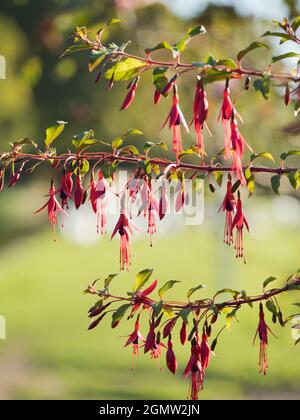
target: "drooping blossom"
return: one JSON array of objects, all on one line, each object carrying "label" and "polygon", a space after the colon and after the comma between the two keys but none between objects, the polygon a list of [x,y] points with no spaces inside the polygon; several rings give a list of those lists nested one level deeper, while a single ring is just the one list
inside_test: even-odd
[{"label": "drooping blossom", "polygon": [[8,187],[8,188],[13,187],[19,182],[22,172],[27,161],[26,161],[22,163],[22,164],[16,172],[13,172],[9,180]]},{"label": "drooping blossom", "polygon": [[208,114],[209,105],[208,102],[205,90],[204,89],[202,78],[198,78],[194,99],[193,113],[193,117],[194,127],[197,137],[197,147],[198,153],[200,153],[203,159],[205,152],[203,134],[203,130]]},{"label": "drooping blossom", "polygon": [[127,215],[126,211],[124,207],[122,207],[119,218],[110,239],[112,239],[118,232],[120,236],[120,269],[123,270],[125,269],[129,270],[131,263],[130,239],[133,234],[133,229],[139,230],[132,223]]},{"label": "drooping blossom", "polygon": [[235,113],[233,112],[230,125],[231,127],[231,145],[233,153],[233,163],[232,170],[240,181],[242,185],[246,185],[246,181],[243,170],[243,166],[242,161],[244,154],[245,146],[249,148],[250,151],[253,151],[247,143],[246,141],[239,131],[237,121],[235,117]]},{"label": "drooping blossom", "polygon": [[263,306],[264,305],[260,304],[259,317],[259,324],[254,339],[254,343],[258,334],[260,342],[259,364],[259,373],[262,374],[266,375],[268,370],[268,358],[267,354],[268,340],[268,332],[272,333],[272,332],[268,326],[265,321],[265,317],[264,313]]},{"label": "drooping blossom", "polygon": [[61,201],[61,205],[63,209],[66,208],[68,209],[68,199],[72,198],[73,182],[72,175],[73,175],[71,171],[68,171],[64,170],[61,180],[61,182],[59,190]]},{"label": "drooping blossom", "polygon": [[203,333],[202,338],[202,340],[200,346],[200,355],[203,372],[204,376],[205,374],[205,372],[209,365],[211,356],[211,350],[210,346],[208,342],[208,337],[206,333]]},{"label": "drooping blossom", "polygon": [[186,341],[187,337],[187,325],[186,321],[183,321],[181,326],[180,333],[180,341],[182,345],[184,345]]},{"label": "drooping blossom", "polygon": [[147,231],[150,236],[150,246],[152,246],[152,237],[156,232],[156,225],[155,214],[159,215],[159,205],[155,196],[152,190],[152,184],[150,179],[145,178],[143,181],[143,184],[140,190],[141,199],[142,203],[141,207],[140,207],[138,215],[140,215],[143,211],[144,217],[148,218],[148,227]]},{"label": "drooping blossom", "polygon": [[[243,231],[245,226],[247,230],[249,233],[249,226],[246,218],[243,212],[243,207],[240,195],[240,192],[238,192],[238,196],[236,212],[235,216],[232,223],[231,234],[232,236],[233,234],[234,229],[236,229],[236,236],[235,243],[236,257],[239,258],[244,258],[243,237]],[[244,261],[245,263],[245,258]]]},{"label": "drooping blossom", "polygon": [[221,209],[225,214],[225,219],[224,238],[224,242],[230,246],[233,242],[232,228],[233,216],[236,206],[236,201],[233,193],[232,192],[232,186],[231,175],[229,175],[228,178],[226,194],[223,202],[219,210],[220,213]]},{"label": "drooping blossom", "polygon": [[162,185],[160,188],[159,210],[159,217],[161,221],[164,218],[168,211],[169,207],[169,202],[166,185],[165,186],[165,182],[164,181]]},{"label": "drooping blossom", "polygon": [[49,199],[41,208],[37,210],[34,214],[36,214],[40,212],[45,208],[47,207],[49,223],[53,225],[54,235],[54,240],[56,240],[55,231],[55,226],[58,222],[58,213],[64,213],[62,214],[67,215],[57,200],[55,196],[56,191],[55,189],[54,182],[52,179],[49,194]]},{"label": "drooping blossom", "polygon": [[229,158],[230,156],[231,144],[231,122],[233,111],[233,105],[230,97],[229,80],[227,78],[223,96],[223,101],[221,109],[218,120],[222,119],[223,126],[224,132],[224,154],[225,158]]},{"label": "drooping blossom", "polygon": [[199,391],[203,389],[203,385],[204,377],[202,365],[201,360],[201,348],[199,342],[199,338],[197,334],[193,339],[191,343],[191,355],[187,365],[184,372],[184,377],[186,378],[190,376],[191,380],[191,384],[190,388],[189,397],[192,400],[198,400]]},{"label": "drooping blossom", "polygon": [[76,177],[76,179],[74,191],[74,202],[76,209],[80,209],[78,208],[83,204],[84,198],[84,191],[82,183],[81,176],[78,174]]},{"label": "drooping blossom", "polygon": [[155,89],[154,96],[154,104],[158,104],[160,100],[162,95],[166,96],[170,91],[174,85],[179,75],[177,72],[166,84],[162,90]]},{"label": "drooping blossom", "polygon": [[180,153],[182,153],[183,148],[182,145],[181,131],[180,126],[182,124],[187,132],[189,132],[189,128],[183,115],[179,105],[179,98],[176,83],[173,88],[173,103],[172,108],[163,126],[164,127],[169,121],[169,128],[173,130],[173,135],[172,142],[173,150],[176,155],[177,160]]},{"label": "drooping blossom", "polygon": [[138,355],[139,353],[139,344],[145,341],[140,331],[140,325],[139,316],[138,316],[136,321],[134,330],[130,335],[124,346],[125,347],[132,345],[133,347],[133,355]]},{"label": "drooping blossom", "polygon": [[104,200],[108,186],[106,181],[103,175],[102,170],[99,170],[98,177],[98,182],[95,181],[93,173],[91,174],[90,191],[90,199],[92,206],[93,210],[97,216],[97,232],[103,235],[106,233],[106,212]]},{"label": "drooping blossom", "polygon": [[176,373],[177,367],[178,366],[175,354],[173,348],[173,344],[171,338],[172,337],[170,337],[167,344],[166,361],[167,366],[171,373],[172,372],[174,374]]},{"label": "drooping blossom", "polygon": [[134,99],[138,85],[140,78],[141,77],[136,77],[130,85],[129,87],[129,91],[124,100],[121,107],[121,111],[126,109],[130,106]]}]

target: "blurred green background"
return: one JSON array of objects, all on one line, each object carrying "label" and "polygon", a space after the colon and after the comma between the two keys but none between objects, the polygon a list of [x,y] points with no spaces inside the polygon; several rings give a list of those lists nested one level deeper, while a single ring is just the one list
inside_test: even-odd
[{"label": "blurred green background", "polygon": [[[107,323],[88,333],[86,311],[95,301],[82,293],[91,280],[118,270],[118,241],[96,240],[94,230],[95,220],[83,208],[75,218],[73,212],[58,242],[54,243],[45,216],[31,215],[39,206],[48,187],[49,174],[42,168],[32,176],[25,179],[11,191],[3,191],[0,196],[0,313],[7,319],[7,341],[0,340],[0,399],[140,399],[173,399],[186,397],[189,384],[180,377],[190,352],[188,348],[175,347],[180,365],[179,372],[174,379],[164,368],[161,372],[156,363],[143,356],[137,358],[135,372],[131,371],[131,349],[122,349],[125,337],[133,327],[125,322],[118,329],[111,331]],[[184,60],[204,59],[210,52],[217,58],[235,58],[235,54],[271,27],[270,20],[299,14],[299,2],[291,0],[258,2],[228,1],[199,2],[195,0],[161,2],[120,0],[50,0],[46,1],[2,0],[0,10],[0,54],[6,58],[6,80],[1,80],[0,133],[0,149],[7,150],[8,142],[27,136],[42,141],[45,129],[58,119],[70,122],[57,146],[61,150],[69,147],[73,135],[86,129],[94,128],[98,139],[110,139],[132,127],[140,128],[148,140],[170,142],[170,132],[160,130],[164,117],[169,112],[170,100],[164,100],[156,109],[152,105],[152,88],[149,74],[141,84],[133,106],[121,114],[118,108],[124,98],[126,84],[117,84],[109,94],[105,82],[94,85],[93,75],[88,74],[86,54],[58,59],[71,40],[75,25],[99,28],[108,17],[119,16],[127,22],[109,33],[109,38],[120,42],[132,39],[131,51],[138,53],[162,40],[177,41],[192,23],[203,23],[209,34],[192,42]],[[113,289],[119,293],[130,290],[136,272],[146,267],[152,267],[162,283],[172,278],[183,281],[169,297],[183,295],[184,291],[200,283],[206,284],[210,294],[224,286],[247,290],[250,295],[260,292],[262,282],[272,274],[283,281],[299,267],[299,241],[300,209],[299,196],[283,181],[282,195],[276,198],[268,189],[269,177],[258,177],[258,187],[256,196],[244,202],[252,233],[246,238],[247,265],[235,261],[234,252],[222,244],[223,218],[217,212],[224,190],[213,196],[206,191],[205,224],[195,227],[185,227],[174,219],[164,226],[151,250],[147,238],[139,237],[134,243],[133,270],[114,279]],[[239,323],[234,323],[231,332],[224,335],[208,373],[206,388],[201,397],[205,399],[289,398],[300,399],[299,376],[299,349],[294,346],[290,328],[272,327],[281,340],[270,339],[270,373],[265,379],[257,374],[258,348],[252,345],[258,319],[257,311],[246,308],[239,315]],[[239,98],[238,107],[245,121],[241,130],[256,152],[270,151],[277,157],[284,151],[299,147],[299,136],[292,136],[288,127],[296,125],[292,110],[283,106],[282,89],[273,89],[271,100],[267,102],[256,92],[251,91]],[[214,153],[222,148],[222,130],[216,122],[223,88],[223,83],[207,87],[210,106],[209,125],[215,137],[207,142],[209,152]],[[179,85],[183,111],[190,120],[194,81],[192,76],[187,76]],[[245,60],[248,67],[267,68],[272,52],[256,51]],[[292,310],[288,303],[300,302],[296,294],[281,300],[288,316]],[[285,52],[284,47],[269,41],[276,52]],[[185,137],[186,147],[194,142],[193,133]],[[279,70],[288,70],[296,63],[287,61]],[[232,85],[233,95],[237,94],[242,87],[237,83]],[[145,139],[130,140],[142,145]]]}]

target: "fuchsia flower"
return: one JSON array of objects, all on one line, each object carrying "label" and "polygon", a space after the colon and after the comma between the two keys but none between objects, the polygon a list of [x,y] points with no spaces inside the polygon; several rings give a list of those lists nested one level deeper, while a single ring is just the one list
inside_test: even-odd
[{"label": "fuchsia flower", "polygon": [[236,203],[234,195],[232,192],[232,188],[231,175],[228,176],[227,189],[226,194],[223,202],[219,210],[220,213],[221,209],[226,214],[225,219],[224,238],[224,242],[229,245],[233,244],[232,226],[233,218],[233,214],[235,210],[236,206]]},{"label": "fuchsia flower", "polygon": [[264,373],[264,375],[266,375],[268,370],[268,358],[267,354],[268,340],[268,332],[272,333],[272,332],[266,323],[264,313],[263,306],[264,305],[260,304],[259,321],[259,323],[258,328],[255,335],[254,342],[255,342],[257,335],[259,335],[260,343],[259,365],[259,374]]},{"label": "fuchsia flower", "polygon": [[199,391],[203,389],[203,385],[204,377],[203,369],[201,361],[201,348],[199,342],[199,338],[197,334],[193,339],[191,343],[191,355],[183,375],[186,378],[191,375],[190,400],[198,400]]},{"label": "fuchsia flower", "polygon": [[231,122],[231,143],[233,154],[234,161],[232,169],[235,174],[240,181],[242,185],[247,185],[246,180],[244,175],[242,161],[244,153],[245,146],[248,147],[251,152],[253,151],[247,143],[246,141],[239,131],[237,121],[233,111]]},{"label": "fuchsia flower", "polygon": [[178,366],[175,354],[173,348],[173,344],[171,338],[171,336],[168,341],[167,347],[166,358],[166,362],[167,366],[171,373],[175,374]]},{"label": "fuchsia flower", "polygon": [[173,105],[171,110],[163,126],[164,127],[169,121],[169,128],[173,130],[173,137],[172,142],[174,154],[175,152],[178,161],[178,155],[183,151],[181,133],[180,126],[182,123],[187,132],[189,132],[189,128],[183,115],[179,105],[179,98],[176,83],[173,88]]},{"label": "fuchsia flower", "polygon": [[133,355],[138,355],[139,353],[139,343],[141,342],[145,342],[145,340],[142,335],[140,331],[140,327],[139,316],[138,316],[136,321],[134,330],[130,335],[124,346],[125,347],[126,347],[132,344],[133,346]]},{"label": "fuchsia flower", "polygon": [[208,342],[208,337],[206,333],[203,333],[202,337],[202,341],[200,347],[200,354],[201,362],[203,370],[203,374],[205,375],[205,372],[209,365],[211,356],[211,349]]},{"label": "fuchsia flower", "polygon": [[227,79],[223,96],[223,101],[221,109],[218,120],[222,117],[222,121],[224,130],[224,152],[225,158],[229,158],[230,156],[231,142],[231,135],[230,124],[234,108],[232,102],[230,98],[229,79]]},{"label": "fuchsia flower", "polygon": [[167,190],[165,183],[164,182],[160,190],[159,210],[158,212],[160,220],[161,220],[164,218],[168,211],[169,207],[169,201],[168,197]]},{"label": "fuchsia flower", "polygon": [[141,77],[136,77],[133,81],[129,86],[129,91],[121,107],[121,111],[126,109],[130,106],[134,99],[138,85],[140,78]]},{"label": "fuchsia flower", "polygon": [[[68,172],[64,171],[61,179],[61,183],[59,191],[60,196],[61,200],[61,206],[63,210],[65,208],[69,209],[68,203],[68,199],[72,199],[72,191],[73,187],[72,172]],[[62,215],[62,227],[64,227],[64,215]]]},{"label": "fuchsia flower", "polygon": [[130,236],[133,235],[133,228],[140,230],[135,227],[127,216],[125,208],[122,208],[121,211],[120,216],[112,234],[111,239],[115,236],[118,231],[120,238],[120,269],[122,270],[126,269],[129,270],[131,263],[130,239]]},{"label": "fuchsia flower", "polygon": [[[236,227],[236,239],[235,243],[236,257],[238,258],[242,258],[244,257],[243,238],[243,230],[245,226],[247,230],[249,233],[249,226],[246,218],[243,212],[243,208],[241,198],[240,196],[240,192],[238,192],[238,197],[236,213],[232,223],[231,232],[231,236],[233,233],[233,231]],[[245,263],[245,258],[244,261]]]},{"label": "fuchsia flower", "polygon": [[187,324],[184,320],[182,323],[182,325],[180,331],[180,341],[182,345],[184,345],[186,341],[187,337]]},{"label": "fuchsia flower", "polygon": [[99,170],[98,178],[98,182],[95,181],[93,173],[91,174],[90,191],[90,199],[92,206],[93,210],[97,215],[97,232],[103,235],[106,233],[106,214],[104,201],[106,193],[108,186],[106,181],[101,170]]},{"label": "fuchsia flower", "polygon": [[76,180],[74,192],[74,201],[76,209],[80,209],[78,208],[83,204],[84,200],[84,191],[82,183],[81,177],[79,174],[76,176]]},{"label": "fuchsia flower", "polygon": [[55,232],[55,226],[58,222],[58,221],[57,217],[58,213],[62,213],[65,215],[67,215],[63,209],[60,205],[55,196],[56,191],[55,189],[54,182],[52,179],[49,194],[49,199],[41,208],[37,210],[34,214],[36,214],[40,212],[45,208],[47,207],[48,211],[49,224],[53,225],[54,231],[54,238],[56,241]]},{"label": "fuchsia flower", "polygon": [[204,142],[202,130],[203,130],[206,119],[207,119],[209,106],[206,94],[204,88],[202,79],[199,76],[198,79],[194,100],[193,114],[194,114],[193,120],[194,122],[194,128],[197,135],[197,149],[203,158],[205,153],[204,146]]},{"label": "fuchsia flower", "polygon": [[26,161],[22,163],[22,164],[16,172],[12,174],[9,180],[8,187],[8,188],[13,187],[19,182],[23,169],[27,161]]}]

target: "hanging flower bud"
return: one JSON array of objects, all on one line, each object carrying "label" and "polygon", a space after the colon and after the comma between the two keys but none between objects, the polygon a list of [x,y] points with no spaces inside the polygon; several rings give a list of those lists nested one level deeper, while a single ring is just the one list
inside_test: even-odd
[{"label": "hanging flower bud", "polygon": [[150,325],[150,329],[146,338],[144,349],[144,352],[145,354],[151,350],[155,344],[156,340],[155,325],[153,322]]},{"label": "hanging flower bud", "polygon": [[223,96],[223,101],[220,113],[218,119],[219,121],[222,116],[222,120],[224,132],[224,154],[225,158],[229,158],[230,156],[231,143],[230,132],[230,123],[232,116],[233,110],[233,106],[232,102],[230,98],[229,79],[227,79]]},{"label": "hanging flower bud", "polygon": [[200,347],[200,355],[203,372],[205,375],[205,371],[208,367],[210,362],[211,352],[210,345],[209,347],[208,341],[208,337],[204,332],[202,336],[202,341]]},{"label": "hanging flower bud", "polygon": [[161,96],[161,92],[157,89],[155,89],[154,94],[154,104],[158,104],[160,100]]},{"label": "hanging flower bud", "polygon": [[231,122],[231,144],[233,152],[233,157],[234,161],[233,165],[232,170],[240,181],[242,185],[247,185],[246,180],[244,175],[242,161],[244,155],[245,145],[252,153],[253,151],[239,131],[237,121],[235,117],[235,112],[233,111]]},{"label": "hanging flower bud", "polygon": [[289,105],[291,102],[291,96],[290,92],[289,85],[287,85],[285,93],[285,105],[288,106],[289,106]]},{"label": "hanging flower bud", "polygon": [[226,194],[223,202],[219,210],[220,213],[221,209],[225,214],[225,220],[224,237],[224,241],[227,245],[231,245],[233,242],[232,227],[233,215],[236,207],[236,203],[234,195],[232,192],[232,186],[231,175],[229,175],[228,178]]},{"label": "hanging flower bud", "polygon": [[183,115],[179,105],[179,98],[176,84],[174,84],[173,91],[173,105],[171,110],[163,126],[164,127],[169,121],[169,128],[173,130],[173,138],[172,140],[173,150],[176,155],[177,160],[180,153],[182,153],[183,148],[182,147],[182,143],[180,126],[182,123],[188,133],[189,132],[189,128]]},{"label": "hanging flower bud", "polygon": [[167,347],[168,347],[166,354],[166,362],[167,366],[171,373],[175,374],[177,369],[177,362],[175,354],[173,348],[173,344],[171,338],[171,336],[168,341]]},{"label": "hanging flower bud", "polygon": [[165,324],[165,326],[163,330],[163,338],[164,338],[168,337],[171,333],[178,319],[178,317],[175,317],[173,318]]},{"label": "hanging flower bud", "polygon": [[169,207],[169,201],[167,193],[167,189],[165,184],[163,181],[163,184],[161,188],[160,187],[160,192],[159,211],[159,217],[161,221],[164,218],[168,211]]},{"label": "hanging flower bud", "polygon": [[[236,238],[235,242],[236,258],[244,258],[243,238],[243,233],[244,225],[249,233],[249,226],[246,217],[244,216],[241,198],[240,196],[240,192],[238,192],[238,196],[237,207],[236,213],[232,223],[231,234],[233,234],[233,231],[236,227]],[[245,258],[244,260],[246,263]]]},{"label": "hanging flower bud", "polygon": [[182,323],[182,325],[180,331],[180,341],[182,345],[184,345],[186,341],[187,337],[187,324],[184,320]]},{"label": "hanging flower bud", "polygon": [[61,204],[63,209],[66,207],[68,210],[68,201],[72,196],[73,183],[72,176],[73,175],[71,171],[67,172],[64,170],[61,180],[61,183],[59,191],[60,191]]},{"label": "hanging flower bud", "polygon": [[203,130],[206,119],[207,119],[209,106],[208,102],[204,88],[202,79],[198,75],[198,80],[195,93],[194,100],[193,114],[194,114],[193,120],[194,122],[194,128],[197,135],[197,149],[203,158],[205,153],[204,148],[204,143],[202,130]]},{"label": "hanging flower bud", "polygon": [[79,174],[76,176],[76,180],[74,192],[74,201],[76,209],[80,209],[78,208],[82,205],[84,198],[84,190],[82,184],[81,176]]},{"label": "hanging flower bud", "polygon": [[4,170],[0,169],[0,191],[2,191],[4,186]]},{"label": "hanging flower bud", "polygon": [[14,173],[11,176],[9,181],[8,188],[13,187],[19,182],[21,174],[22,174],[23,169],[26,162],[23,162],[19,169]]},{"label": "hanging flower bud", "polygon": [[130,106],[134,99],[138,85],[140,78],[141,77],[136,77],[130,87],[130,89],[121,107],[121,111],[126,109]]}]

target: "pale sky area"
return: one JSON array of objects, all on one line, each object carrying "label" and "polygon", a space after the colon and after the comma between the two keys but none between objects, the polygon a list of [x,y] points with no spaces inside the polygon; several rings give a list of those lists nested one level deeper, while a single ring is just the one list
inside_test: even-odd
[{"label": "pale sky area", "polygon": [[237,9],[239,13],[247,15],[251,14],[261,18],[270,19],[282,19],[282,17],[287,15],[287,9],[282,0],[212,0],[160,0],[161,2],[166,4],[177,14],[185,18],[190,18],[198,12],[202,10],[210,3],[221,5],[233,6]]}]

